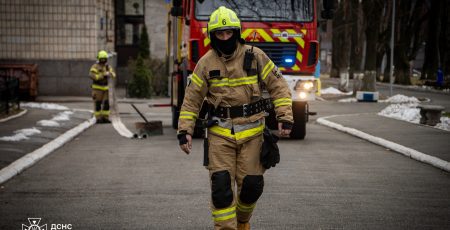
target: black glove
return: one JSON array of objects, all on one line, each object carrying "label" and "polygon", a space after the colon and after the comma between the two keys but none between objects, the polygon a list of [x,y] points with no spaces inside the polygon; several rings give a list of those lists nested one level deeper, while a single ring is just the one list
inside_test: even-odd
[{"label": "black glove", "polygon": [[179,141],[179,145],[182,145],[187,143],[188,142],[186,136],[188,134],[184,133],[179,133],[177,136],[177,137]]},{"label": "black glove", "polygon": [[275,167],[276,164],[280,162],[280,158],[279,149],[277,145],[278,137],[274,135],[271,134],[270,130],[266,127],[264,130],[263,136],[264,140],[262,146],[261,154],[260,156],[260,160],[264,168],[268,169],[271,167]]}]

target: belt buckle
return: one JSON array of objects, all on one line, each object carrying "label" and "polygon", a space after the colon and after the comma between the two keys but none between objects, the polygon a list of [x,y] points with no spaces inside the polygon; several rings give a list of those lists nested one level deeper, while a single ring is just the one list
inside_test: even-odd
[{"label": "belt buckle", "polygon": [[242,105],[243,111],[243,117],[246,117],[248,113],[247,112],[247,108],[248,104],[244,104]]}]

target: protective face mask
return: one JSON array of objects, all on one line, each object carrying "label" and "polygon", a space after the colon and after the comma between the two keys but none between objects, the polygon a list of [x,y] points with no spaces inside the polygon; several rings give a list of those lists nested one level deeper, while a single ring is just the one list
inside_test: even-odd
[{"label": "protective face mask", "polygon": [[238,32],[234,32],[232,37],[231,37],[227,40],[220,40],[216,38],[212,37],[214,38],[210,41],[212,42],[211,44],[214,49],[226,55],[230,55],[236,50],[237,46],[237,44]]},{"label": "protective face mask", "polygon": [[237,46],[237,40],[235,35],[233,34],[234,35],[227,40],[223,40],[225,41],[220,40],[217,44],[219,50],[223,53],[227,55],[230,55],[236,50]]}]

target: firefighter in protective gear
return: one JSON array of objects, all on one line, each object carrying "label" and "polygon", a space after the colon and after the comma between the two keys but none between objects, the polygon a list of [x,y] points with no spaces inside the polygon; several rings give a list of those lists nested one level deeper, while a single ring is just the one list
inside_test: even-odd
[{"label": "firefighter in protective gear", "polygon": [[[208,34],[211,40],[211,49],[199,60],[192,74],[188,84],[180,114],[178,128],[178,136],[180,147],[185,153],[189,154],[192,147],[192,137],[196,120],[205,98],[210,108],[209,114],[215,122],[207,129],[209,146],[206,152],[210,163],[206,166],[209,171],[211,186],[211,206],[215,229],[250,229],[249,221],[258,199],[262,195],[264,183],[263,176],[265,169],[260,161],[260,156],[263,139],[262,135],[265,125],[264,117],[268,114],[263,110],[267,105],[267,100],[263,100],[260,84],[264,84],[272,99],[279,124],[279,131],[281,136],[288,136],[293,124],[291,95],[286,82],[278,69],[262,50],[244,44],[244,40],[240,36],[241,26],[240,21],[234,11],[222,6],[213,12],[208,23]],[[244,70],[243,66],[245,53],[251,50],[254,54],[250,69]]]},{"label": "firefighter in protective gear", "polygon": [[97,58],[98,62],[91,66],[90,71],[90,77],[93,81],[91,86],[92,90],[92,95],[94,102],[94,113],[97,123],[110,123],[109,118],[109,104],[108,95],[109,91],[108,84],[108,78],[115,78],[115,73],[112,67],[107,64],[108,54],[106,51],[102,50],[98,52]]}]

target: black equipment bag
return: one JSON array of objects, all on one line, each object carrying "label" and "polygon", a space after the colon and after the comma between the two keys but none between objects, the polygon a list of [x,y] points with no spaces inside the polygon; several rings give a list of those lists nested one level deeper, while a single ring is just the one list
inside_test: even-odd
[{"label": "black equipment bag", "polygon": [[264,128],[263,137],[263,141],[261,153],[260,158],[260,160],[264,168],[268,169],[271,167],[275,167],[276,164],[280,162],[280,156],[279,149],[277,145],[277,142],[279,138],[275,135],[273,135],[267,127]]}]

